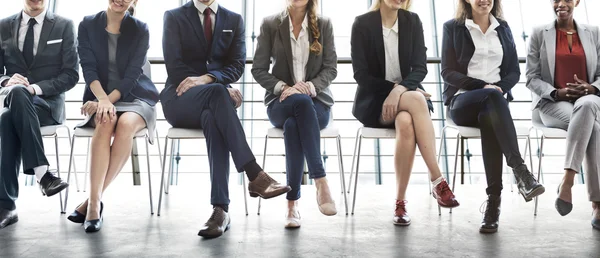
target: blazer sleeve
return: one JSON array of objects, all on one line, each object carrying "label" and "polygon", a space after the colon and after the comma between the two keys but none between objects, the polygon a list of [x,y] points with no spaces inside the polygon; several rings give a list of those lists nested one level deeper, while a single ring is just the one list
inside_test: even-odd
[{"label": "blazer sleeve", "polygon": [[592,30],[593,38],[596,45],[597,54],[598,56],[598,60],[596,70],[596,74],[595,74],[593,79],[590,79],[590,81],[594,80],[593,81],[592,85],[598,89],[600,89],[600,32],[598,27],[594,27],[594,30]]},{"label": "blazer sleeve", "polygon": [[444,81],[455,88],[468,90],[481,89],[487,84],[485,81],[470,77],[458,71],[459,67],[458,61],[455,49],[457,46],[454,45],[454,28],[451,27],[450,23],[445,23],[443,29],[442,52],[441,65],[442,69],[441,74]]},{"label": "blazer sleeve", "polygon": [[330,19],[321,19],[324,23],[324,31],[320,32],[323,37],[322,65],[320,71],[316,77],[310,80],[314,86],[317,94],[321,92],[331,85],[332,81],[337,77],[337,56],[335,48],[334,39],[333,28]]},{"label": "blazer sleeve", "polygon": [[415,14],[415,21],[414,25],[412,39],[413,37],[412,51],[410,63],[411,69],[410,73],[406,76],[403,76],[403,80],[399,84],[404,86],[410,90],[416,90],[421,84],[421,83],[425,78],[427,74],[427,49],[425,45],[424,36],[424,32],[423,28],[422,23],[419,17]]},{"label": "blazer sleeve", "polygon": [[272,53],[271,53],[273,45],[273,36],[269,27],[269,22],[266,18],[261,25],[260,29],[260,33],[257,38],[257,43],[256,50],[254,56],[251,72],[255,80],[267,91],[271,93],[275,94],[275,87],[281,81],[269,72]]},{"label": "blazer sleeve", "polygon": [[395,82],[391,82],[379,77],[373,76],[369,73],[369,65],[366,48],[370,40],[365,30],[366,30],[360,22],[359,18],[356,18],[352,27],[351,36],[351,55],[354,77],[359,87],[367,91],[376,92],[388,91],[393,88]]},{"label": "blazer sleeve", "polygon": [[542,79],[541,70],[541,60],[540,56],[541,54],[540,49],[543,41],[540,37],[541,33],[539,31],[535,31],[531,34],[528,53],[527,57],[526,72],[527,81],[526,86],[528,88],[534,93],[542,98],[546,99],[550,101],[554,102],[554,99],[550,96],[551,92],[555,90],[555,87]]},{"label": "blazer sleeve", "polygon": [[5,52],[1,45],[0,43],[0,88],[2,84],[2,83],[7,80],[11,78],[5,74],[6,70],[5,72],[4,56],[4,52]]},{"label": "blazer sleeve", "polygon": [[76,47],[77,43],[75,39],[74,26],[72,20],[64,20],[65,24],[65,28],[62,35],[63,39],[61,52],[62,54],[62,64],[61,69],[57,76],[47,80],[43,80],[36,83],[40,88],[45,96],[52,96],[61,94],[73,88],[77,83],[79,79],[79,71],[77,51]]},{"label": "blazer sleeve", "polygon": [[183,62],[182,40],[186,36],[181,34],[180,28],[174,15],[171,11],[166,11],[164,15],[163,37],[162,41],[163,49],[163,53],[166,69],[170,80],[174,83],[178,84],[188,77],[195,76],[202,76],[197,71]]},{"label": "blazer sleeve", "polygon": [[149,48],[149,31],[147,25],[143,23],[143,26],[140,30],[141,33],[139,35],[135,40],[137,41],[133,56],[129,59],[128,63],[122,78],[119,84],[117,89],[121,94],[121,99],[126,99],[131,92],[134,87],[138,85],[137,81],[143,72],[143,66],[145,65],[147,52]]},{"label": "blazer sleeve", "polygon": [[242,18],[238,15],[238,22],[237,27],[235,31],[234,37],[225,61],[225,65],[220,69],[208,71],[208,73],[214,76],[216,80],[215,82],[220,83],[224,85],[228,85],[239,80],[244,72],[246,56],[245,31],[244,23]]},{"label": "blazer sleeve", "polygon": [[505,76],[502,77],[500,81],[496,82],[495,85],[499,86],[505,94],[509,92],[518,82],[521,74],[520,69],[516,47],[512,33],[510,27],[506,24],[505,29],[507,35],[506,36],[509,40],[510,44],[511,45],[507,47],[510,49],[509,56],[503,58],[508,58],[511,62],[508,67],[508,70]]}]

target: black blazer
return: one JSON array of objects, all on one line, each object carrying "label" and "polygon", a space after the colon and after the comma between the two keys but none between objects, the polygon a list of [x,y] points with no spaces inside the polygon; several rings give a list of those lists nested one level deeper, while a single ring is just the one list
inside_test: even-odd
[{"label": "black blazer", "polygon": [[[127,14],[126,14],[121,24],[120,30],[121,34],[118,40],[116,58],[118,69],[121,79],[118,89],[121,94],[120,101],[127,102],[131,102],[136,99],[140,99],[152,106],[156,105],[158,98],[158,92],[155,86],[149,78],[143,74],[142,68],[146,62],[146,56],[149,45],[149,32],[146,24]],[[108,33],[105,28],[107,23],[106,12],[103,11],[95,15],[86,16],[80,24],[79,27],[78,39],[79,43],[78,50],[86,86],[83,98],[84,102],[91,101],[96,99],[89,86],[93,81],[98,80],[107,94],[111,94],[107,88],[108,80],[108,69],[109,63],[108,56]]]},{"label": "black blazer", "polygon": [[[385,53],[382,28],[381,15],[379,11],[372,11],[356,17],[352,28],[351,39],[351,53],[354,77],[358,84],[352,114],[367,127],[381,127],[379,120],[382,110],[383,103],[393,88],[394,83],[385,80]],[[404,10],[398,10],[399,37],[398,42],[400,67],[403,79],[400,84],[411,90],[424,89],[421,84],[427,73],[427,61],[422,24],[417,14]],[[428,101],[429,110],[433,110],[432,102]]]},{"label": "black blazer", "polygon": [[211,48],[204,37],[203,27],[198,14],[198,10],[194,5],[192,0],[183,6],[164,13],[163,51],[168,77],[165,88],[161,93],[161,100],[163,104],[176,97],[175,90],[182,81],[188,77],[209,74],[213,75],[216,79],[215,83],[219,83],[229,87],[230,84],[239,80],[244,72],[246,56],[245,29],[242,17],[238,14],[228,10],[220,4],[216,15]]},{"label": "black blazer", "polygon": [[513,98],[510,91],[520,79],[520,68],[516,49],[512,33],[506,21],[498,19],[499,25],[496,29],[504,53],[500,71],[501,80],[497,82],[488,82],[467,76],[469,63],[474,54],[475,48],[472,38],[465,23],[453,19],[443,24],[443,30],[442,57],[441,62],[442,70],[441,74],[444,80],[445,86],[443,94],[444,105],[449,105],[451,100],[459,89],[471,90],[483,88],[486,85],[492,83],[502,88],[510,102]]}]

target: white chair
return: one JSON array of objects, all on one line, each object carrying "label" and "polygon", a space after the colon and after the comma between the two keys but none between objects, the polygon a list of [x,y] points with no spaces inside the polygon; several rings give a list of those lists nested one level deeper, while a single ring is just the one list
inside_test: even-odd
[{"label": "white chair", "polygon": [[[58,135],[57,131],[60,129],[65,129],[67,132],[70,145],[71,143],[71,132],[69,128],[65,125],[61,124],[62,125],[42,126],[40,129],[42,137],[47,138],[54,138],[55,150],[56,162],[57,176],[60,177],[60,163],[59,152]],[[61,209],[61,213],[64,214],[65,212],[65,208],[63,205],[62,194],[62,190],[59,194],[60,203]],[[33,176],[30,177],[33,179]]]},{"label": "white chair", "polygon": [[[454,192],[455,188],[457,169],[460,142],[465,139],[481,139],[481,134],[480,129],[475,127],[461,126],[456,125],[452,120],[448,114],[446,120],[446,125],[442,130],[441,135],[440,144],[438,155],[438,163],[439,163],[444,145],[446,137],[446,129],[451,128],[457,130],[456,143],[455,157],[454,162],[454,168],[452,184],[452,191]],[[529,128],[521,127],[515,127],[517,139],[525,139],[526,143],[523,160],[525,160],[527,156],[527,150],[529,150],[530,156],[530,167],[533,168],[532,163],[531,146],[529,132]],[[505,167],[505,171],[510,175],[508,172],[507,166],[502,165]],[[510,179],[511,185],[512,190],[512,179]]]},{"label": "white chair", "polygon": [[[170,158],[174,155],[174,147],[173,140],[179,141],[183,139],[187,140],[192,139],[205,139],[204,135],[203,130],[199,129],[188,129],[171,127],[165,137],[165,143],[163,161],[162,168],[160,189],[157,216],[160,216],[162,202],[163,192],[163,188],[165,184],[164,179],[165,169],[167,154],[167,149],[170,138],[171,140],[171,145]],[[246,215],[248,215],[247,201],[246,190],[246,184],[245,177],[242,177],[243,184],[244,190],[243,189],[245,206]],[[169,164],[168,181],[173,177],[172,164]],[[167,184],[167,190],[169,182],[166,182]],[[171,161],[171,158],[168,160]]]},{"label": "white chair", "polygon": [[[544,126],[541,120],[540,115],[538,109],[534,109],[532,113],[532,121],[533,127],[529,130],[534,130],[537,132],[541,132],[540,147],[539,153],[538,180],[541,178],[543,153],[544,141],[546,139],[567,139],[567,131],[561,129],[555,128],[551,128]],[[534,215],[537,215],[538,207],[538,199],[536,196],[535,201]]]},{"label": "white chair", "polygon": [[[339,163],[340,172],[340,183],[342,192],[344,195],[344,199],[346,215],[348,215],[348,208],[346,191],[345,182],[345,175],[343,165],[343,160],[341,144],[341,136],[337,127],[333,123],[333,115],[330,115],[330,121],[327,127],[320,131],[320,139],[336,139],[338,159]],[[266,164],[267,144],[269,139],[284,139],[284,130],[279,128],[274,127],[269,129],[265,137],[265,142],[263,158],[263,169]],[[260,215],[261,203],[261,198],[259,198],[258,209],[258,215]]]},{"label": "white chair", "polygon": [[[149,194],[150,206],[151,214],[154,214],[152,193],[151,174],[150,164],[149,147],[148,141],[150,136],[148,129],[144,128],[135,134],[134,139],[135,140],[142,137],[145,139],[146,152],[147,162],[148,176]],[[94,128],[87,127],[83,128],[75,128],[73,136],[71,143],[70,165],[75,163],[74,160],[74,147],[76,138],[92,138],[94,133]],[[161,153],[158,135],[158,131],[155,131],[159,154],[159,158],[160,160]],[[67,191],[65,195],[64,209],[66,209],[68,199],[68,195],[69,191]],[[70,182],[71,166],[69,166],[68,174],[67,178],[67,182]],[[86,160],[89,156],[89,151],[86,155]],[[88,150],[90,148],[88,140]],[[161,159],[160,161],[162,164],[163,162]],[[86,180],[84,177],[84,181]]]}]

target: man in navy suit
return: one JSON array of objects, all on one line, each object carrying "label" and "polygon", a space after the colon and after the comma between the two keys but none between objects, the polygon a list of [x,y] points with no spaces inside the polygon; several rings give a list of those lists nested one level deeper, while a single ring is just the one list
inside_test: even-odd
[{"label": "man in navy suit", "polygon": [[242,102],[242,95],[237,89],[231,88],[230,84],[239,80],[244,70],[246,54],[244,23],[241,16],[222,7],[214,0],[193,0],[181,7],[164,13],[163,51],[168,75],[165,87],[160,96],[165,117],[172,126],[182,128],[199,128],[203,129],[207,144],[212,185],[211,200],[213,207],[213,214],[198,234],[204,237],[219,237],[229,228],[230,220],[228,213],[229,197],[228,187],[229,173],[229,157],[231,152],[238,173],[245,171],[250,181],[248,188],[251,197],[272,198],[288,192],[292,188],[280,184],[270,177],[257,163],[246,140],[242,125],[237,116],[236,109]]}]

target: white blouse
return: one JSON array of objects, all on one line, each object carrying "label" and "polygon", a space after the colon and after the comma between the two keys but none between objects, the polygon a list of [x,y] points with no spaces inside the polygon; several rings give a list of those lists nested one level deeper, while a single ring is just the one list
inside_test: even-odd
[{"label": "white blouse", "polygon": [[392,28],[387,28],[382,25],[384,46],[385,52],[385,79],[390,82],[399,83],[402,81],[402,76],[400,68],[399,52],[398,39],[398,20],[396,20]]},{"label": "white blouse", "polygon": [[475,49],[474,54],[469,63],[467,76],[482,80],[488,83],[495,83],[501,80],[500,69],[504,53],[497,31],[495,30],[500,24],[494,16],[490,15],[490,22],[491,24],[486,33],[483,33],[479,25],[475,24],[472,19],[467,19],[465,24],[469,31],[474,43]]}]

